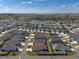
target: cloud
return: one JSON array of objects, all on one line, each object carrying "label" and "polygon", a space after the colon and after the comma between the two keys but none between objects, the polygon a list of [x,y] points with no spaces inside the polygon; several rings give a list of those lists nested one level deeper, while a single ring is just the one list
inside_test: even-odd
[{"label": "cloud", "polygon": [[76,7],[79,6],[79,3],[76,3],[72,4],[72,7]]},{"label": "cloud", "polygon": [[2,7],[2,4],[0,4],[0,7]]},{"label": "cloud", "polygon": [[3,7],[4,11],[6,11],[13,10],[11,8],[6,6],[7,7]]},{"label": "cloud", "polygon": [[79,5],[79,3],[72,3],[67,6],[69,7],[78,7]]},{"label": "cloud", "polygon": [[26,2],[24,1],[21,2],[22,4],[26,4]]},{"label": "cloud", "polygon": [[59,7],[63,8],[74,8],[79,7],[79,3],[70,3],[72,4],[68,4],[66,5],[64,4]]},{"label": "cloud", "polygon": [[29,1],[25,3],[31,4],[32,2],[33,1]]},{"label": "cloud", "polygon": [[67,6],[65,5],[61,5],[62,8],[65,8]]},{"label": "cloud", "polygon": [[33,0],[36,1],[49,1],[47,0]]},{"label": "cloud", "polygon": [[11,8],[6,6],[2,6],[0,9],[0,13],[9,13],[11,11],[12,13],[12,9]]},{"label": "cloud", "polygon": [[52,5],[47,6],[51,9],[56,8],[58,6]]},{"label": "cloud", "polygon": [[27,3],[30,4],[32,3],[32,1],[23,1],[20,3],[25,4]]},{"label": "cloud", "polygon": [[52,8],[51,4],[50,6],[49,4],[49,8]]}]

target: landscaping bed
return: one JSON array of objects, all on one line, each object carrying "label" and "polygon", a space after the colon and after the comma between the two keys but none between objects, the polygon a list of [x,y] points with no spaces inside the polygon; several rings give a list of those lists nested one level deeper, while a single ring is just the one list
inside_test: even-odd
[{"label": "landscaping bed", "polygon": [[20,52],[16,51],[18,52],[14,52],[8,51],[10,52],[5,51],[4,52],[0,52],[0,56],[14,56],[19,55]]}]

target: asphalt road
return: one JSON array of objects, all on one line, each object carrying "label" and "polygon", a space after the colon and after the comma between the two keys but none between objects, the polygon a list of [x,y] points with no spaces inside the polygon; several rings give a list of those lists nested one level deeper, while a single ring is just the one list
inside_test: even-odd
[{"label": "asphalt road", "polygon": [[20,56],[0,56],[0,59],[79,59],[79,57],[75,56],[51,56],[53,57],[49,56],[28,56],[26,55],[21,58],[18,57]]},{"label": "asphalt road", "polygon": [[0,56],[0,59],[19,59],[18,56]]},{"label": "asphalt road", "polygon": [[25,59],[79,59],[79,57],[71,56],[51,56],[53,57],[49,56],[35,56],[33,57],[28,57]]}]

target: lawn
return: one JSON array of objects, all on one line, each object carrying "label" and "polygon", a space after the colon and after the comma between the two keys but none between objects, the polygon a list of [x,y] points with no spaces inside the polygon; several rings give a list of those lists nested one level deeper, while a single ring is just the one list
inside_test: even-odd
[{"label": "lawn", "polygon": [[29,36],[29,34],[26,30],[24,33],[24,36]]},{"label": "lawn", "polygon": [[7,51],[3,51],[5,52],[0,52],[0,56],[14,56],[19,55],[20,52],[16,51],[18,52],[14,52],[8,51],[10,52]]},{"label": "lawn", "polygon": [[15,56],[20,54],[20,52],[11,52],[7,55],[10,56]]},{"label": "lawn", "polygon": [[24,48],[24,46],[20,44],[16,45],[20,48]]},{"label": "lawn", "polygon": [[6,56],[8,52],[4,51],[6,52],[1,51],[3,52],[0,52],[0,56]]},{"label": "lawn", "polygon": [[37,56],[38,55],[37,52],[33,52],[35,51],[31,52],[27,52],[26,51],[27,55],[32,56]]},{"label": "lawn", "polygon": [[75,52],[71,51],[66,53],[69,55],[67,56],[71,56],[76,55],[76,52],[74,51]]}]

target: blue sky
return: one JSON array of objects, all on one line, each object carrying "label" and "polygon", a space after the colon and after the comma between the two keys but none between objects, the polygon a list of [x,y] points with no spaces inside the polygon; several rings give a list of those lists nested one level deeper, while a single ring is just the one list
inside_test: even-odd
[{"label": "blue sky", "polygon": [[79,13],[79,0],[0,0],[0,13]]}]

